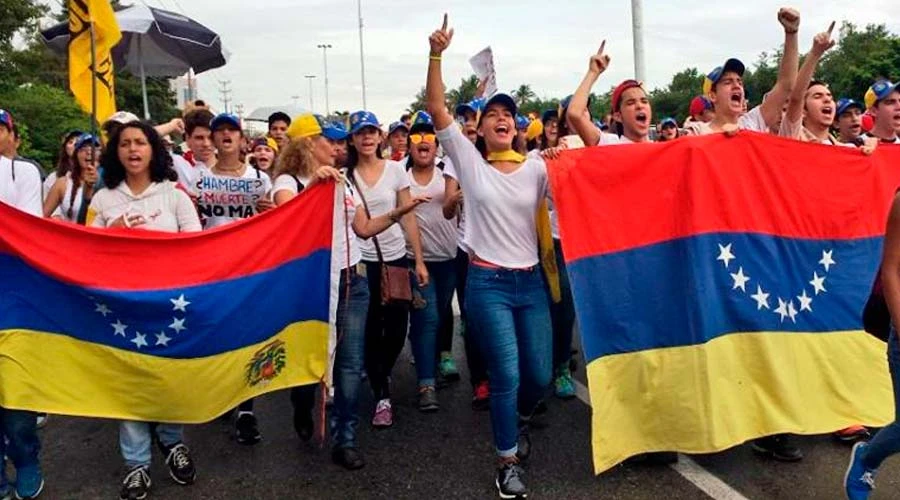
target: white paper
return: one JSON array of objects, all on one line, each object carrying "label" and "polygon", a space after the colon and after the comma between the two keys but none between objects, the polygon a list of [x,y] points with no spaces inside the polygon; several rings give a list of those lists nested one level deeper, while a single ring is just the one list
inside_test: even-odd
[{"label": "white paper", "polygon": [[496,72],[492,50],[490,45],[470,58],[470,63],[476,75],[480,82],[487,82],[485,89],[484,97],[489,97],[496,93],[498,89],[496,79]]}]

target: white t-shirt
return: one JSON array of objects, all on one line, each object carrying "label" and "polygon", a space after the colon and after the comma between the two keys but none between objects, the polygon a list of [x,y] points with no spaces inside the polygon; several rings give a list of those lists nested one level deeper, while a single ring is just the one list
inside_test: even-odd
[{"label": "white t-shirt", "polygon": [[[456,257],[457,240],[456,225],[455,221],[446,219],[443,215],[443,205],[445,198],[445,182],[441,168],[434,167],[430,182],[424,185],[418,183],[413,173],[414,169],[408,171],[411,196],[430,196],[432,201],[420,205],[416,208],[415,213],[422,244],[423,259],[427,262],[437,262],[451,260]],[[411,245],[407,244],[407,257],[414,257]],[[450,162],[445,159],[445,165]]]},{"label": "white t-shirt", "polygon": [[[83,201],[83,185],[75,187],[70,174],[66,174],[66,188],[63,197],[57,210],[51,215],[57,216],[69,222],[77,222],[77,218]],[[75,191],[75,195],[73,199],[73,188]]]},{"label": "white t-shirt", "polygon": [[[390,160],[385,160],[384,168],[381,176],[373,186],[368,186],[355,168],[353,173],[357,185],[363,191],[361,196],[368,204],[369,213],[372,218],[389,213],[397,207],[397,196],[399,192],[410,187],[409,179],[403,164]],[[377,236],[378,242],[385,262],[395,261],[406,256],[406,241],[403,230],[399,224],[395,224]],[[361,250],[363,260],[377,263],[378,259],[373,238],[361,242]]]},{"label": "white t-shirt", "polygon": [[[204,191],[212,192],[206,186],[209,180],[204,178],[227,179],[238,179],[250,181],[242,183],[239,189],[234,190],[242,196],[248,196],[252,201],[252,209],[249,214],[245,213],[244,216],[205,214],[204,229],[210,229],[221,226],[258,214],[256,207],[256,201],[272,191],[272,182],[269,176],[257,169],[244,165],[242,175],[234,177],[214,174],[212,170],[204,166],[199,168],[194,180],[192,189],[199,198],[202,213],[203,208],[206,204],[204,197]],[[222,192],[218,190],[214,192]]]},{"label": "white t-shirt", "polygon": [[58,178],[56,170],[52,171],[43,182],[43,198],[45,199],[50,190],[55,183]]},{"label": "white t-shirt", "polygon": [[523,268],[536,265],[539,261],[539,253],[536,220],[537,210],[541,201],[548,195],[548,181],[546,164],[539,158],[529,157],[514,172],[504,174],[486,162],[472,143],[462,133],[456,123],[446,128],[437,132],[438,138],[457,168],[456,174],[466,197],[465,211],[467,222],[465,243],[479,258],[496,265],[508,268]]},{"label": "white t-shirt", "polygon": [[145,216],[146,223],[134,228],[167,232],[193,232],[201,230],[200,220],[195,207],[189,196],[183,191],[177,188],[175,182],[167,181],[152,184],[138,196],[133,194],[124,180],[114,189],[105,188],[98,191],[92,198],[87,217],[89,225],[95,227],[107,227],[124,214]]},{"label": "white t-shirt", "polygon": [[[865,135],[864,133],[864,137],[869,137],[878,139],[879,143],[886,143],[890,144],[892,142],[888,142],[884,141],[880,138],[876,137],[870,133],[866,133]],[[894,138],[893,144],[900,144],[900,136],[898,136]]]},{"label": "white t-shirt", "polygon": [[181,156],[173,153],[170,153],[173,163],[173,168],[178,176],[178,181],[185,189],[193,191],[194,187],[194,183],[200,173],[199,169],[193,166]]},{"label": "white t-shirt", "polygon": [[[465,201],[463,200],[456,219],[457,237],[457,246],[467,254],[469,251],[465,244],[466,225],[465,220],[465,213],[464,209]],[[445,165],[443,171],[444,177],[452,179],[458,182],[456,170],[452,161],[449,156],[445,156]]]},{"label": "white t-shirt", "polygon": [[[738,118],[738,128],[741,130],[746,130],[764,133],[769,133],[769,128],[766,123],[761,111],[761,106],[757,106],[752,109]],[[692,135],[707,135],[717,133],[711,127],[710,123],[704,122],[692,122],[686,125],[687,129],[692,131]]]},{"label": "white t-shirt", "polygon": [[22,211],[39,217],[43,216],[42,207],[42,185],[39,171],[35,165],[29,162],[13,161],[5,157],[0,157],[0,200]]},{"label": "white t-shirt", "polygon": [[802,117],[795,122],[791,123],[785,117],[782,121],[779,130],[779,136],[793,139],[804,142],[820,143],[826,145],[831,145],[847,147],[855,147],[855,145],[848,143],[842,143],[835,140],[830,135],[825,139],[819,139],[806,129],[802,123]]},{"label": "white t-shirt", "polygon": [[[344,183],[344,189],[345,193],[344,202],[346,213],[340,212],[334,214],[334,244],[332,249],[339,260],[342,268],[346,268],[346,252],[347,232],[349,229],[349,268],[361,262],[360,240],[353,230],[352,225],[357,209],[361,209],[362,202],[358,194],[349,183]],[[281,174],[274,180],[273,195],[279,191],[285,190],[293,194],[298,194],[298,180],[303,190],[310,182],[309,178],[299,177],[288,174]]]}]

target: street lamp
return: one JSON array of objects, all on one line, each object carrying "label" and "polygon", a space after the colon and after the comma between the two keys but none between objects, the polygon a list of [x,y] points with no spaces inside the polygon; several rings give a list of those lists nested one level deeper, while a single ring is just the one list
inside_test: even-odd
[{"label": "street lamp", "polygon": [[361,74],[362,86],[362,91],[363,109],[367,109],[366,100],[365,66],[364,61],[363,38],[363,20],[361,10],[361,0],[357,0],[358,8],[359,29],[360,51]]},{"label": "street lamp", "polygon": [[309,88],[310,112],[313,112],[313,84],[312,80],[317,77],[314,75],[305,75],[305,78],[308,80],[309,84]]},{"label": "street lamp", "polygon": [[642,0],[631,0],[632,14],[633,42],[635,78],[641,82],[645,81],[646,75],[644,56],[643,21],[643,15]]},{"label": "street lamp", "polygon": [[299,95],[290,96],[293,101],[293,104],[294,108],[297,108],[298,106]]},{"label": "street lamp", "polygon": [[326,108],[326,117],[330,115],[329,92],[329,88],[327,57],[327,50],[333,47],[329,44],[320,44],[316,47],[323,49],[324,71],[325,100]]}]

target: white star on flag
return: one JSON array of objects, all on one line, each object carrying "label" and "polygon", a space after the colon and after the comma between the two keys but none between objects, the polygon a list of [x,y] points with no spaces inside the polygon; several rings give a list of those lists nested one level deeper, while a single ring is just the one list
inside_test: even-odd
[{"label": "white star on flag", "polygon": [[797,297],[799,301],[800,305],[800,310],[801,312],[805,310],[811,312],[813,312],[811,308],[812,299],[807,294],[805,290],[803,290],[802,295]]},{"label": "white star on flag", "polygon": [[104,318],[109,314],[112,312],[105,304],[99,303],[95,303],[96,307],[95,312],[97,312],[101,314]]},{"label": "white star on flag", "polygon": [[750,277],[744,275],[742,267],[739,267],[738,273],[731,273],[731,277],[732,277],[734,281],[733,290],[740,288],[742,291],[746,292],[746,284],[750,279]]},{"label": "white star on flag", "polygon": [[137,332],[135,338],[130,341],[131,342],[135,344],[139,350],[142,346],[145,347],[149,345],[146,341],[146,336],[142,334],[139,332]]},{"label": "white star on flag", "polygon": [[817,273],[814,273],[813,280],[809,282],[814,288],[814,294],[817,295],[821,292],[826,292],[824,285],[825,277],[819,277]]},{"label": "white star on flag", "polygon": [[823,251],[823,256],[819,263],[822,264],[826,272],[829,272],[831,266],[836,265],[836,261],[833,260],[833,251]]},{"label": "white star on flag", "polygon": [[119,336],[127,337],[125,332],[128,326],[122,323],[120,319],[117,319],[116,323],[110,324],[115,330],[114,335]]},{"label": "white star on flag", "polygon": [[156,346],[160,346],[161,345],[165,347],[168,347],[168,342],[173,339],[166,336],[164,331],[157,334],[156,333],[157,343],[156,341]]},{"label": "white star on flag", "polygon": [[788,302],[788,315],[793,323],[796,323],[796,319],[795,319],[798,313],[793,304],[793,301],[789,301],[791,302]]},{"label": "white star on flag", "polygon": [[184,294],[181,294],[179,298],[175,299],[170,299],[174,306],[173,309],[175,311],[181,310],[180,311],[186,312],[186,308],[191,302],[185,300]]},{"label": "white star on flag", "polygon": [[779,307],[773,312],[779,315],[782,323],[789,315],[788,309],[788,305],[785,301],[780,298],[778,298]]},{"label": "white star on flag", "polygon": [[758,283],[757,288],[757,293],[750,296],[757,302],[758,310],[762,310],[763,308],[768,309],[770,308],[768,301],[770,294],[764,292]]},{"label": "white star on flag", "polygon": [[731,260],[734,260],[736,257],[731,253],[732,244],[728,243],[730,244],[724,246],[720,244],[718,245],[720,252],[719,256],[717,258],[718,261],[722,261],[727,269]]},{"label": "white star on flag", "polygon": [[173,323],[168,327],[172,329],[177,333],[179,333],[183,330],[187,329],[184,325],[184,324],[186,320],[185,319],[173,318]]}]

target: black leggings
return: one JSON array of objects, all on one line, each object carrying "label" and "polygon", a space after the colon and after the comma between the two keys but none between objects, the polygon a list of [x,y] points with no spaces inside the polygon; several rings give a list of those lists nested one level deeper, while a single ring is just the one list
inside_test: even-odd
[{"label": "black leggings", "polygon": [[461,249],[459,247],[455,261],[457,275],[456,286],[457,298],[460,308],[461,318],[462,322],[465,327],[464,340],[464,345],[467,364],[470,374],[470,381],[473,387],[483,382],[487,382],[487,370],[485,364],[475,343],[475,339],[476,333],[473,324],[466,321],[465,297],[465,292],[469,263],[469,255]]},{"label": "black leggings", "polygon": [[[390,398],[390,389],[389,378],[395,363],[405,344],[408,329],[409,311],[408,306],[381,305],[381,278],[380,263],[365,261],[369,289],[371,298],[367,315],[365,337],[365,366],[376,400]],[[405,257],[394,261],[386,262],[386,265],[408,269],[408,261]]]}]

